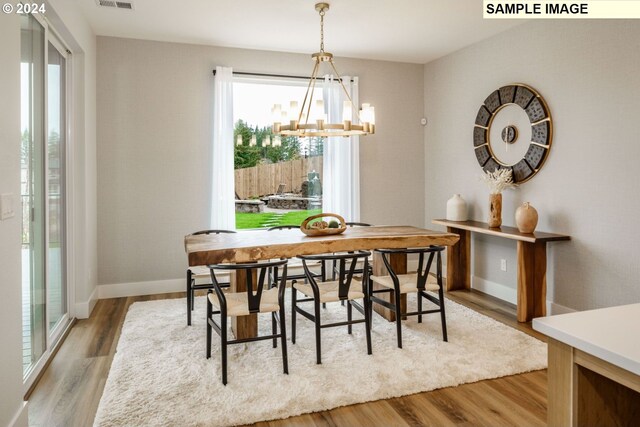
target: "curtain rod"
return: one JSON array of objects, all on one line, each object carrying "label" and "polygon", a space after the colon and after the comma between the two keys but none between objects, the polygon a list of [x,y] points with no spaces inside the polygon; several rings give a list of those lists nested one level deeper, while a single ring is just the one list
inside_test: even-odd
[{"label": "curtain rod", "polygon": [[[311,78],[310,77],[290,75],[273,74],[265,73],[238,72],[234,71],[233,74],[236,75],[252,76],[259,77],[268,77],[285,78],[289,78],[309,80]],[[216,75],[216,71],[214,68],[213,73],[214,77]],[[350,82],[353,82],[353,79],[350,79]]]}]

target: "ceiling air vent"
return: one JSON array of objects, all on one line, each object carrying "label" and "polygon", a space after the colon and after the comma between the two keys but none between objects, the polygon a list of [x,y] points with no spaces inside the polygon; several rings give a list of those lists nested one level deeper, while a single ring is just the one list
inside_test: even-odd
[{"label": "ceiling air vent", "polygon": [[132,10],[133,8],[133,4],[134,3],[125,1],[105,0],[96,0],[96,4],[99,6],[103,7],[116,8],[121,9]]}]

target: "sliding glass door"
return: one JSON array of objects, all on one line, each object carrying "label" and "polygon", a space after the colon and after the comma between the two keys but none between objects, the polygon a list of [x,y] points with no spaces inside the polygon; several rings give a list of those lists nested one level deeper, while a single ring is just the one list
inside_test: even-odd
[{"label": "sliding glass door", "polygon": [[30,15],[23,15],[21,33],[21,91],[22,159],[21,163],[22,211],[22,245],[23,321],[23,366],[25,375],[29,372],[42,356],[46,348],[45,276],[44,189],[44,130],[45,116],[44,101],[45,97],[44,64],[45,28]]},{"label": "sliding glass door", "polygon": [[65,237],[66,230],[65,223],[65,169],[66,125],[66,53],[55,41],[50,39],[48,43],[47,76],[47,120],[48,124],[47,147],[47,214],[48,218],[47,265],[48,324],[52,340],[56,339],[57,326],[64,323],[67,312]]},{"label": "sliding glass door", "polygon": [[67,136],[67,67],[66,50],[50,33],[45,23],[29,15],[23,15],[21,29],[21,161],[22,237],[23,339],[23,371],[26,383],[32,380],[47,359],[50,351],[69,321],[66,270],[66,211],[65,200]]}]

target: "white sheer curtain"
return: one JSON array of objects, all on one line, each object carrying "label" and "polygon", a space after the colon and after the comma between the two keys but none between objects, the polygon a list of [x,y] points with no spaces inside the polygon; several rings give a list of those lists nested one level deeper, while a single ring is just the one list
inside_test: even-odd
[{"label": "white sheer curtain", "polygon": [[[325,141],[323,155],[323,212],[336,213],[344,217],[346,221],[360,221],[359,138],[359,136],[353,136],[348,138],[342,137],[330,137]],[[342,123],[343,101],[348,99],[345,94],[338,80],[331,76],[325,76],[323,95],[327,109],[328,123]],[[356,122],[355,118],[357,114],[358,104],[358,77],[342,76],[343,82],[352,99],[353,105],[352,109],[353,113],[352,122]]]},{"label": "white sheer curtain", "polygon": [[234,160],[233,127],[233,78],[232,67],[216,67],[216,73],[214,79],[214,98],[212,170],[211,227],[215,229],[235,230]]}]

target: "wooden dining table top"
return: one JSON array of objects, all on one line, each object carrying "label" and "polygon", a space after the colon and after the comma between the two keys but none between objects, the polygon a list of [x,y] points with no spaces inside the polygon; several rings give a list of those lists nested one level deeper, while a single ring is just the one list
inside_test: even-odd
[{"label": "wooden dining table top", "polygon": [[266,231],[268,230],[253,230],[227,234],[191,235],[185,237],[185,245],[189,266],[198,266],[225,263],[238,263],[272,259],[281,257],[290,258],[300,255],[307,255],[358,250],[389,249],[437,245],[452,246],[460,239],[457,234],[426,229],[410,226],[372,226],[370,227],[349,227],[343,234],[313,237],[307,236],[297,229]]}]

